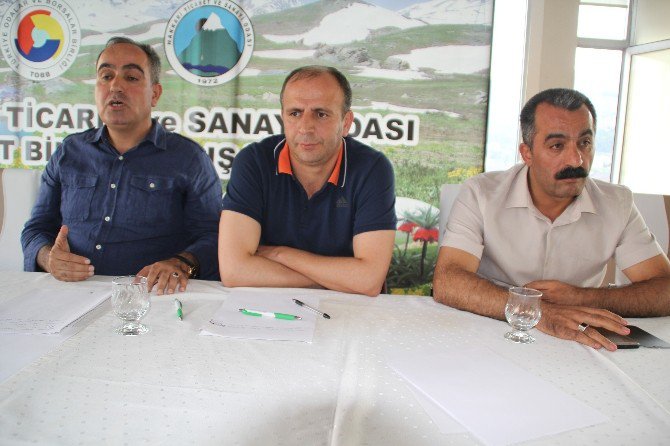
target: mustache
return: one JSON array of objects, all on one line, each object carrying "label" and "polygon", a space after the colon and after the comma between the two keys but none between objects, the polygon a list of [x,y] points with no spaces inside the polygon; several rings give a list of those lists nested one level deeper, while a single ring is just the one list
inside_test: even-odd
[{"label": "mustache", "polygon": [[558,180],[573,178],[583,178],[587,177],[589,173],[581,166],[576,167],[567,167],[555,174],[555,179]]}]

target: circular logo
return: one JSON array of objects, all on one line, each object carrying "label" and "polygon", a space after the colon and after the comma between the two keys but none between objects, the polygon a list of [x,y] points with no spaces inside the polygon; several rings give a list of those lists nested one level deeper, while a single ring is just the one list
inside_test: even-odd
[{"label": "circular logo", "polygon": [[5,12],[0,23],[0,45],[4,58],[12,69],[23,77],[37,81],[43,81],[58,77],[70,67],[74,62],[79,51],[81,38],[79,24],[73,10],[63,1],[54,2],[50,0],[33,0],[28,7],[25,2],[16,2],[9,6]]},{"label": "circular logo", "polygon": [[242,8],[232,1],[208,0],[191,0],[180,7],[170,19],[167,25],[164,42],[167,58],[171,66],[178,75],[187,81],[196,85],[209,86],[220,85],[237,77],[247,65],[253,52],[254,39],[253,29],[249,18]]}]

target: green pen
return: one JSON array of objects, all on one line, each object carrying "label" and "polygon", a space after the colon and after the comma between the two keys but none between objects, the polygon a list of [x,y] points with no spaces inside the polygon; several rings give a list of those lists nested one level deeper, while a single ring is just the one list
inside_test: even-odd
[{"label": "green pen", "polygon": [[180,319],[178,320],[183,320],[183,314],[182,305],[181,301],[175,298],[174,301],[175,309],[176,307],[177,317]]},{"label": "green pen", "polygon": [[262,317],[267,317],[279,319],[290,320],[296,320],[303,319],[299,316],[289,314],[272,312],[268,312],[241,308],[239,311],[243,314],[251,316]]}]

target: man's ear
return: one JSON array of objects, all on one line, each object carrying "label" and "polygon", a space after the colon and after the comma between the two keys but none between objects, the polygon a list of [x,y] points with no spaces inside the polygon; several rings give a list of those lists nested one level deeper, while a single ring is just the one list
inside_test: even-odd
[{"label": "man's ear", "polygon": [[532,165],[532,161],[533,153],[531,147],[524,143],[519,144],[519,152],[521,156],[523,161],[527,166],[531,166]]},{"label": "man's ear", "polygon": [[152,107],[156,106],[160,97],[162,93],[162,85],[159,83],[157,83],[152,85],[152,99],[151,103]]},{"label": "man's ear", "polygon": [[342,137],[346,137],[349,133],[352,124],[354,120],[354,116],[353,112],[350,110],[346,112],[344,116],[343,123]]}]

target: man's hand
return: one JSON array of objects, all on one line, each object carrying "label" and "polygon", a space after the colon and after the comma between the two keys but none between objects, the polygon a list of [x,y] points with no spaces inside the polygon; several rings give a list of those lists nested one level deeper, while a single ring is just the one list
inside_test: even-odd
[{"label": "man's hand", "polygon": [[38,253],[38,264],[46,271],[52,274],[52,276],[59,280],[72,282],[77,281],[82,281],[94,275],[94,269],[89,259],[75,254],[71,253],[67,238],[68,232],[68,227],[64,224],[60,229],[53,246],[43,246]]},{"label": "man's hand", "polygon": [[543,293],[542,300],[552,303],[564,305],[582,306],[586,305],[582,295],[583,289],[568,284],[557,280],[536,280],[523,286],[541,291]]},{"label": "man's hand", "polygon": [[188,279],[188,272],[182,268],[183,263],[176,259],[172,258],[154,263],[143,268],[137,275],[147,277],[147,288],[151,292],[155,284],[157,295],[172,294],[177,290],[182,292],[186,290]]},{"label": "man's hand", "polygon": [[[587,307],[559,305],[543,301],[541,304],[542,308],[542,316],[536,328],[545,333],[562,339],[573,340],[596,349],[604,347],[608,350],[613,351],[617,349],[616,345],[599,333],[594,327],[600,327],[627,336],[631,331],[626,327],[627,321],[615,314],[606,310]],[[584,331],[580,330],[580,324],[589,325]]]}]

